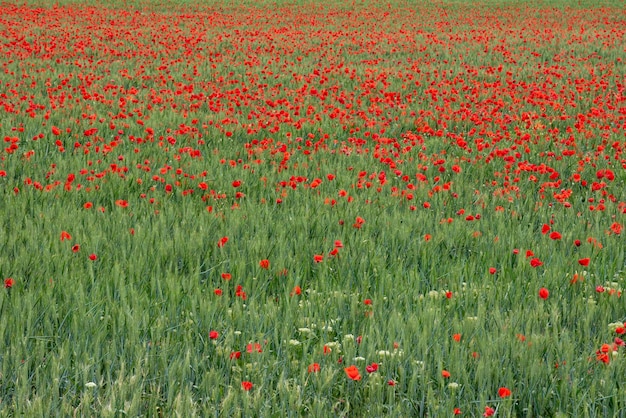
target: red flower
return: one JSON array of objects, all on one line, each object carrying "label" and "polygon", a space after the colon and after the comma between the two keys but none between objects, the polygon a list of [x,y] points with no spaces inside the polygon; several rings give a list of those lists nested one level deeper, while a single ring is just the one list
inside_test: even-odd
[{"label": "red flower", "polygon": [[221,296],[223,293],[223,291],[221,289],[217,288],[214,290],[214,294],[217,296]]},{"label": "red flower", "polygon": [[348,377],[349,378],[354,381],[357,381],[361,379],[361,376],[357,367],[353,365],[350,366],[344,369],[345,372]]},{"label": "red flower", "polygon": [[505,387],[500,387],[498,390],[498,396],[501,398],[505,398],[511,396],[511,390]]},{"label": "red flower", "polygon": [[578,262],[581,266],[588,266],[590,262],[590,258],[581,258],[583,259],[579,259]]},{"label": "red flower", "polygon": [[377,371],[379,366],[378,365],[377,363],[373,363],[367,366],[366,365],[366,370],[368,373],[372,373]]},{"label": "red flower", "polygon": [[536,267],[535,268],[540,266],[544,264],[543,263],[540,259],[536,258],[532,258],[534,259],[531,259],[530,264],[532,267]]},{"label": "red flower", "polygon": [[546,224],[543,224],[542,229],[542,234],[548,234],[546,233],[550,231],[550,226]]},{"label": "red flower", "polygon": [[93,253],[89,255],[89,259],[92,261],[96,261],[98,257],[97,256],[97,255]]},{"label": "red flower", "polygon": [[308,366],[308,373],[316,373],[320,371],[321,369],[319,364],[317,363],[313,363]]},{"label": "red flower", "polygon": [[574,245],[577,247],[580,247],[581,245],[581,241],[577,239],[574,241]]},{"label": "red flower", "polygon": [[4,281],[4,286],[6,289],[10,289],[14,284],[14,279],[10,278],[6,278]]},{"label": "red flower", "polygon": [[268,259],[262,259],[264,260],[260,260],[259,265],[262,269],[269,269],[270,263]]},{"label": "red flower", "polygon": [[493,275],[494,274],[497,272],[496,268],[492,267],[489,268],[489,273]]},{"label": "red flower", "polygon": [[235,351],[231,352],[229,357],[230,357],[231,360],[235,360],[240,359],[241,355],[241,352],[239,351]]},{"label": "red flower", "polygon": [[224,247],[227,242],[228,242],[229,238],[227,236],[223,236],[219,241],[218,240],[217,247],[220,248]]},{"label": "red flower", "polygon": [[562,236],[559,232],[555,231],[551,233],[549,237],[553,240],[559,240],[563,237]]},{"label": "red flower", "polygon": [[236,180],[232,182],[232,187],[237,188],[241,186],[241,182],[240,180]]},{"label": "red flower", "polygon": [[80,249],[80,245],[76,244],[72,246],[71,250],[75,253],[77,253]]},{"label": "red flower", "polygon": [[461,413],[462,413],[460,408],[456,407],[458,408],[454,408],[453,413],[455,415],[461,415]]},{"label": "red flower", "polygon": [[254,384],[249,381],[242,381],[241,385],[243,390],[246,391],[248,391],[252,389],[253,385]]},{"label": "red flower", "polygon": [[317,263],[321,263],[323,260],[324,256],[321,254],[318,254],[314,255],[314,262]]},{"label": "red flower", "polygon": [[483,415],[485,417],[489,417],[494,415],[495,414],[495,410],[492,408],[488,406],[486,406],[485,409],[485,411]]},{"label": "red flower", "polygon": [[119,199],[121,200],[116,200],[115,203],[118,206],[124,208],[128,207],[128,202],[125,200],[123,200]]},{"label": "red flower", "polygon": [[446,370],[442,370],[441,374],[443,378],[449,378],[451,376],[450,372]]},{"label": "red flower", "polygon": [[290,296],[301,295],[302,291],[301,287],[297,285],[296,285],[290,293]]},{"label": "red flower", "polygon": [[365,299],[363,303],[366,305],[372,305],[372,300],[370,299]]},{"label": "red flower", "polygon": [[462,337],[462,334],[458,333],[452,335],[453,339],[457,342],[460,342]]},{"label": "red flower", "polygon": [[214,340],[218,338],[219,337],[219,333],[217,331],[213,330],[209,332],[209,338]]},{"label": "red flower", "polygon": [[337,239],[334,243],[335,248],[342,248],[343,246],[343,245],[342,241],[338,240]]},{"label": "red flower", "polygon": [[231,280],[232,277],[230,273],[226,273],[226,272],[221,274],[222,279],[223,279],[227,281]]},{"label": "red flower", "polygon": [[70,240],[71,239],[71,235],[67,232],[66,231],[62,231],[61,233],[60,240],[62,241],[66,240]]},{"label": "red flower", "polygon": [[251,343],[246,346],[246,350],[248,353],[252,353],[255,352],[260,353],[263,351],[261,345],[258,343]]},{"label": "red flower", "polygon": [[61,130],[57,127],[56,126],[52,126],[51,131],[52,129],[52,134],[56,136],[60,135],[61,134]]},{"label": "red flower", "polygon": [[539,291],[539,296],[540,298],[545,300],[549,297],[549,293],[548,289],[542,287]]}]

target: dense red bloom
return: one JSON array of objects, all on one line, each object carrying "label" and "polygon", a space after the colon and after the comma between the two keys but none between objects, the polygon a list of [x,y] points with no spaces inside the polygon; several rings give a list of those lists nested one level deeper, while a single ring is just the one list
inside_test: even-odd
[{"label": "dense red bloom", "polygon": [[485,406],[485,411],[483,414],[484,417],[489,417],[494,415],[495,414],[495,410],[492,408],[488,406]]},{"label": "dense red bloom", "polygon": [[14,279],[12,278],[5,278],[4,281],[4,287],[8,289],[11,288],[14,284]]},{"label": "dense red bloom", "polygon": [[542,234],[547,234],[550,230],[550,226],[546,224],[543,224],[542,229]]},{"label": "dense red bloom", "polygon": [[118,206],[124,208],[128,207],[128,202],[125,200],[118,199],[120,200],[116,200],[115,203]]},{"label": "dense red bloom", "polygon": [[498,396],[501,398],[505,398],[511,396],[511,390],[505,387],[500,387],[498,390]]},{"label": "dense red bloom", "polygon": [[98,257],[97,256],[95,253],[93,253],[89,255],[89,259],[92,261],[96,261]]},{"label": "dense red bloom", "polygon": [[614,222],[610,227],[612,232],[617,235],[621,234],[622,229],[622,225],[620,223],[616,222]]},{"label": "dense red bloom", "polygon": [[497,272],[496,268],[492,267],[489,268],[489,273],[493,275],[494,274]]},{"label": "dense red bloom", "polygon": [[542,265],[543,265],[543,263],[540,259],[536,258],[534,258],[530,260],[530,265],[533,267],[538,267]]},{"label": "dense red bloom", "polygon": [[66,231],[62,231],[61,233],[60,240],[62,241],[66,240],[70,240],[71,239],[71,235],[67,232]]},{"label": "dense red bloom", "polygon": [[349,379],[356,381],[361,380],[361,376],[359,371],[357,367],[353,365],[350,366],[345,368],[344,370]]},{"label": "dense red bloom", "polygon": [[221,296],[223,293],[222,289],[217,288],[215,289],[214,290],[214,294],[217,296]]},{"label": "dense red bloom", "polygon": [[241,181],[237,180],[236,180],[232,182],[232,186],[235,188],[237,188],[241,186]]},{"label": "dense red bloom", "polygon": [[543,287],[539,290],[539,297],[542,299],[546,300],[549,296],[549,290]]},{"label": "dense red bloom", "polygon": [[259,265],[262,269],[269,269],[270,263],[268,259],[262,259],[264,260],[260,260]]},{"label": "dense red bloom", "polygon": [[462,413],[461,409],[457,407],[458,408],[454,408],[453,413],[455,415],[461,415]]},{"label": "dense red bloom", "polygon": [[458,333],[452,335],[453,339],[457,342],[460,342],[462,337],[462,334]]},{"label": "dense red bloom", "polygon": [[358,216],[357,216],[353,225],[354,228],[360,229],[365,222],[365,221],[362,217]]},{"label": "dense red bloom", "polygon": [[241,385],[243,390],[246,391],[248,391],[252,389],[253,385],[254,384],[249,381],[242,381]]},{"label": "dense red bloom", "polygon": [[219,337],[219,333],[217,331],[213,330],[209,332],[209,338],[215,340],[213,339],[217,339]]},{"label": "dense red bloom", "polygon": [[229,357],[230,357],[231,360],[235,360],[240,359],[241,355],[241,352],[239,351],[235,351],[231,352]]},{"label": "dense red bloom", "polygon": [[442,370],[441,374],[443,378],[449,378],[451,376],[450,372],[446,370]]},{"label": "dense red bloom", "polygon": [[588,266],[590,262],[590,258],[581,258],[583,259],[579,259],[578,262],[581,266]]},{"label": "dense red bloom", "polygon": [[581,245],[581,241],[577,239],[574,241],[574,245],[577,247],[580,247]]},{"label": "dense red bloom", "polygon": [[76,244],[72,246],[71,250],[75,253],[77,253],[80,249],[80,245]]},{"label": "dense red bloom", "polygon": [[372,300],[370,299],[365,299],[364,302],[365,305],[372,305]]},{"label": "dense red bloom", "polygon": [[322,254],[318,254],[314,255],[314,262],[317,263],[321,263],[323,261],[324,257]]},{"label": "dense red bloom", "polygon": [[232,277],[230,273],[225,272],[221,274],[222,279],[227,281],[231,280]]}]

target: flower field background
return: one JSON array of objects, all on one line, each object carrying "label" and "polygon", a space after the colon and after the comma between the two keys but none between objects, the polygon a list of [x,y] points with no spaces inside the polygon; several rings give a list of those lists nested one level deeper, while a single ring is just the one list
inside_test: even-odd
[{"label": "flower field background", "polygon": [[497,3],[325,3],[224,6],[125,4],[110,6],[76,4],[0,5],[0,195],[0,273],[5,284],[0,296],[0,412],[7,416],[575,416],[626,416],[625,280],[626,148],[626,12],[621,2],[611,7],[546,2],[533,5],[517,1]]}]

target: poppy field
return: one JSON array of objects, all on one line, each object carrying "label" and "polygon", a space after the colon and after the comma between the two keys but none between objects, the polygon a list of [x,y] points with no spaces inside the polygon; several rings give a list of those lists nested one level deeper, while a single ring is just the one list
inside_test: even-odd
[{"label": "poppy field", "polygon": [[117,2],[107,7],[95,4],[0,4],[0,267],[0,413],[4,416],[417,416],[626,417],[626,282],[626,10],[619,1],[612,6],[511,2],[317,2],[227,5],[170,4],[166,6]]}]

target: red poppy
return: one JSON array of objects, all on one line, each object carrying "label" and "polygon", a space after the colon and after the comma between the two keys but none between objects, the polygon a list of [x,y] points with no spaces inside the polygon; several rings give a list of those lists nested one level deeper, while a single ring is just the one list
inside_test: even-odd
[{"label": "red poppy", "polygon": [[217,244],[218,249],[219,248],[223,248],[228,241],[230,239],[226,236],[225,236],[221,238],[220,239]]},{"label": "red poppy", "polygon": [[67,232],[66,231],[62,231],[61,233],[60,240],[62,241],[66,240],[70,240],[71,239],[71,235]]},{"label": "red poppy", "polygon": [[227,280],[225,281],[231,280],[232,277],[230,273],[226,273],[226,272],[221,274],[222,279]]},{"label": "red poppy", "polygon": [[365,299],[364,302],[365,305],[372,305],[372,300],[370,299]]},{"label": "red poppy", "polygon": [[361,379],[361,376],[357,367],[353,365],[350,366],[344,369],[345,372],[348,377],[349,378],[354,381],[357,381]]},{"label": "red poppy", "polygon": [[543,287],[539,290],[539,297],[542,299],[546,300],[549,296],[549,290]]},{"label": "red poppy", "polygon": [[302,292],[302,290],[300,286],[296,285],[293,289],[290,294],[290,296],[300,295]]},{"label": "red poppy", "polygon": [[611,226],[611,230],[614,234],[618,235],[621,234],[622,229],[622,225],[617,222],[614,222]]},{"label": "red poppy", "polygon": [[116,200],[115,203],[118,206],[124,208],[128,207],[128,202],[125,200],[123,200],[119,199],[121,200]]},{"label": "red poppy", "polygon": [[495,414],[495,410],[492,408],[488,406],[485,406],[485,411],[483,415],[485,417],[489,417],[494,415]]},{"label": "red poppy", "polygon": [[451,375],[449,371],[445,370],[442,370],[441,374],[443,378],[450,378]]},{"label": "red poppy", "polygon": [[581,258],[583,259],[579,259],[578,262],[581,266],[588,266],[590,262],[590,258]]},{"label": "red poppy", "polygon": [[534,259],[531,259],[530,264],[532,267],[538,267],[542,265],[543,265],[543,263],[540,259],[536,258],[532,258]]},{"label": "red poppy", "polygon": [[377,363],[373,363],[371,364],[366,366],[366,370],[368,373],[372,373],[377,371],[379,366]]},{"label": "red poppy", "polygon": [[253,385],[254,384],[249,381],[242,381],[241,385],[243,390],[246,391],[248,391],[252,389]]},{"label": "red poppy", "polygon": [[213,330],[209,332],[209,338],[215,340],[213,339],[217,339],[219,337],[219,333],[217,331]]},{"label": "red poppy", "polygon": [[581,241],[577,239],[574,241],[574,245],[577,247],[580,247],[581,245]]},{"label": "red poppy", "polygon": [[343,246],[343,245],[342,241],[338,240],[337,239],[334,243],[334,246],[337,248],[342,248]]},{"label": "red poppy", "polygon": [[460,415],[462,414],[461,409],[457,407],[458,408],[454,408],[453,413],[455,415]]},{"label": "red poppy", "polygon": [[452,335],[453,339],[457,342],[460,342],[462,337],[462,334],[458,333]]},{"label": "red poppy", "polygon": [[259,265],[262,269],[269,269],[270,263],[268,259],[262,259],[264,260],[260,260]]},{"label": "red poppy", "polygon": [[542,229],[542,234],[548,234],[546,233],[550,231],[550,226],[546,224],[543,224]]},{"label": "red poppy", "polygon": [[96,261],[98,257],[97,256],[97,255],[93,253],[89,255],[89,259],[92,261]]},{"label": "red poppy", "polygon": [[75,253],[77,253],[80,249],[80,245],[76,244],[72,246],[71,250]]},{"label": "red poppy", "polygon": [[498,390],[498,396],[501,398],[505,398],[511,396],[511,390],[505,387],[500,387]]},{"label": "red poppy", "polygon": [[230,357],[231,360],[235,360],[240,359],[241,355],[241,352],[239,351],[235,351],[231,352],[229,357]]},{"label": "red poppy", "polygon": [[559,232],[555,231],[551,233],[549,237],[553,240],[559,240],[563,237],[562,236]]},{"label": "red poppy", "polygon": [[240,180],[236,180],[232,182],[232,186],[235,188],[237,188],[241,186],[241,182]]},{"label": "red poppy", "polygon": [[255,353],[260,353],[263,351],[261,345],[258,343],[249,343],[251,344],[247,344],[246,349],[247,352],[250,353],[257,352]]},{"label": "red poppy", "polygon": [[321,369],[319,364],[317,363],[313,363],[308,366],[308,373],[316,373],[320,371]]},{"label": "red poppy", "polygon": [[14,279],[12,278],[5,278],[4,281],[4,286],[6,289],[10,289],[14,284]]},{"label": "red poppy", "polygon": [[489,273],[493,275],[494,274],[497,272],[496,268],[492,267],[489,268]]},{"label": "red poppy", "polygon": [[217,296],[221,296],[223,293],[222,289],[217,288],[215,289],[214,290],[214,294]]},{"label": "red poppy", "polygon": [[321,254],[318,254],[314,255],[314,262],[317,263],[321,263],[323,260],[324,256]]}]

